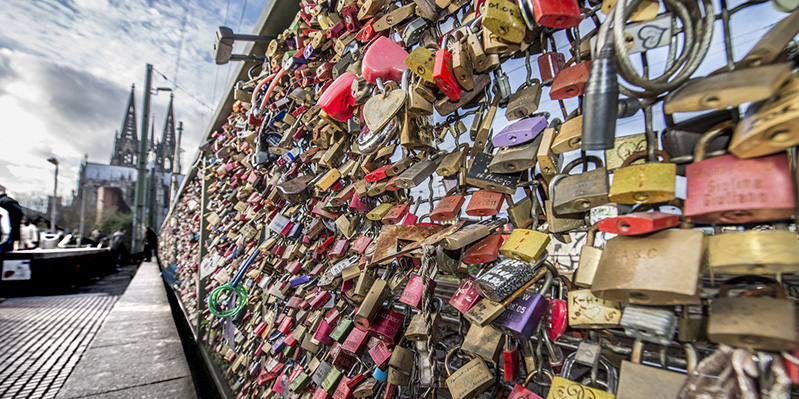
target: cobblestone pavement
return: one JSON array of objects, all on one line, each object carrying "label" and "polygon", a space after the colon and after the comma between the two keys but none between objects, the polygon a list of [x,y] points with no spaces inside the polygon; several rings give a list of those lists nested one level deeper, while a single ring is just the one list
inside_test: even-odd
[{"label": "cobblestone pavement", "polygon": [[41,297],[29,297],[9,299],[0,304],[0,398],[54,398],[87,347],[119,297],[105,294],[82,294],[80,295]]}]

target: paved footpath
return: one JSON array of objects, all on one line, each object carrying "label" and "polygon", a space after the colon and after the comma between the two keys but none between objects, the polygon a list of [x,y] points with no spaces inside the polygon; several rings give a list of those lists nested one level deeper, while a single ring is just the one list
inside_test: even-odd
[{"label": "paved footpath", "polygon": [[9,299],[0,304],[0,398],[54,398],[62,386],[117,301],[117,297],[105,294],[85,294],[81,295],[42,297],[30,297]]},{"label": "paved footpath", "polygon": [[158,269],[156,263],[143,263],[125,292],[119,299],[104,324],[57,396],[58,399],[93,398],[159,398],[188,399],[196,398],[193,382]]}]

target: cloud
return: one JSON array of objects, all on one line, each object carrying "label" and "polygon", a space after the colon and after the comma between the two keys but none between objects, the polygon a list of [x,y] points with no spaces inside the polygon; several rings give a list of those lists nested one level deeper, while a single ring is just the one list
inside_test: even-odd
[{"label": "cloud", "polygon": [[[94,162],[108,162],[112,148],[114,131],[120,129],[131,84],[136,83],[137,126],[141,129],[144,65],[151,62],[158,71],[174,78],[184,1],[154,2],[146,0],[6,0],[0,19],[0,118],[4,123],[0,136],[0,179],[15,192],[49,192],[52,188],[52,167],[45,159],[55,155],[61,162],[59,174],[59,195],[66,196],[76,187],[79,165],[84,153]],[[220,100],[213,94],[215,79],[220,88],[228,82],[229,68],[215,66],[210,56],[216,27],[224,23],[226,3],[207,0],[187,1],[190,8],[183,36],[178,85],[213,108]],[[178,89],[175,94],[175,119],[184,122],[184,171],[191,160],[213,112]],[[152,96],[151,116],[157,137],[161,135],[169,95]],[[239,31],[250,33],[266,0],[250,0]],[[228,11],[228,25],[236,29],[244,1],[233,1]],[[158,74],[153,73],[153,87],[173,86]]]}]

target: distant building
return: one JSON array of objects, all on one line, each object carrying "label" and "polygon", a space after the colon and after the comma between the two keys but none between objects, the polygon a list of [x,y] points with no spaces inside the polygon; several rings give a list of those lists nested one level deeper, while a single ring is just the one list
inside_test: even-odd
[{"label": "distant building", "polygon": [[[114,145],[108,165],[90,162],[86,159],[82,162],[79,177],[78,191],[72,202],[72,208],[80,209],[82,196],[86,194],[86,228],[89,229],[92,225],[118,213],[126,214],[131,213],[134,205],[137,174],[137,165],[139,149],[139,141],[137,129],[134,87],[132,87],[128,101],[121,129],[114,134]],[[168,211],[170,198],[170,185],[173,172],[177,174],[178,185],[182,182],[184,175],[180,174],[179,154],[176,150],[180,137],[176,137],[173,104],[171,97],[162,133],[159,142],[154,141],[154,126],[149,140],[148,185],[149,191],[146,197],[147,201],[144,218],[157,229],[162,223]]]}]

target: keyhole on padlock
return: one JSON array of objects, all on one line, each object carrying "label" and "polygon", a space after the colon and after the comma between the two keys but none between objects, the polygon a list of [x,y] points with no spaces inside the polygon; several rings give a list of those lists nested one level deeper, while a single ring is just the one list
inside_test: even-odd
[{"label": "keyhole on padlock", "polygon": [[730,223],[734,223],[738,222],[742,223],[746,222],[750,220],[752,215],[750,211],[744,210],[736,210],[728,212],[721,215],[720,219],[725,222]]},{"label": "keyhole on padlock", "polygon": [[590,207],[590,202],[584,199],[579,199],[581,200],[576,200],[574,204],[575,208],[582,209],[586,209]]},{"label": "keyhole on padlock", "polygon": [[387,16],[386,20],[387,24],[392,25],[393,23],[393,17],[391,16]]},{"label": "keyhole on padlock", "polygon": [[499,33],[505,35],[503,34],[507,34],[509,32],[509,28],[507,26],[503,25],[500,25],[498,31],[499,29]]},{"label": "keyhole on padlock", "polygon": [[637,292],[631,292],[629,295],[630,298],[633,299],[641,301],[645,301],[649,300],[649,296],[643,293]]},{"label": "keyhole on padlock", "polygon": [[625,45],[627,47],[628,51],[632,49],[635,41],[634,37],[629,33],[625,31],[624,35]]},{"label": "keyhole on padlock", "polygon": [[421,75],[425,75],[426,73],[426,68],[425,68],[422,66],[418,66],[417,69],[417,74]]},{"label": "keyhole on padlock", "polygon": [[792,139],[794,135],[791,135],[789,130],[785,129],[781,130],[779,130],[769,133],[769,140],[781,143],[781,142],[785,142]]},{"label": "keyhole on padlock", "polygon": [[567,20],[565,17],[559,17],[555,19],[554,24],[555,25],[559,27],[560,26],[564,24]]},{"label": "keyhole on padlock", "polygon": [[630,230],[631,226],[628,221],[623,220],[619,220],[616,225],[617,230],[621,232],[627,232]]},{"label": "keyhole on padlock", "polygon": [[508,138],[509,141],[515,143],[517,140],[517,136],[513,135],[509,135]]},{"label": "keyhole on padlock", "polygon": [[634,194],[633,195],[633,199],[640,202],[646,201],[649,197],[649,196],[647,193],[643,192],[638,192]]},{"label": "keyhole on padlock", "polygon": [[720,101],[719,97],[715,95],[711,95],[707,97],[705,97],[703,102],[708,105],[714,107],[718,105]]},{"label": "keyhole on padlock", "polygon": [[748,344],[753,344],[751,345],[757,344],[761,342],[761,339],[758,337],[749,335],[745,335],[741,337],[742,341]]},{"label": "keyhole on padlock", "polygon": [[514,172],[516,171],[516,166],[514,163],[510,162],[505,162],[504,165],[505,169],[509,171]]},{"label": "keyhole on padlock", "polygon": [[566,93],[570,95],[577,92],[578,91],[576,87],[572,86],[569,87],[565,89]]}]

